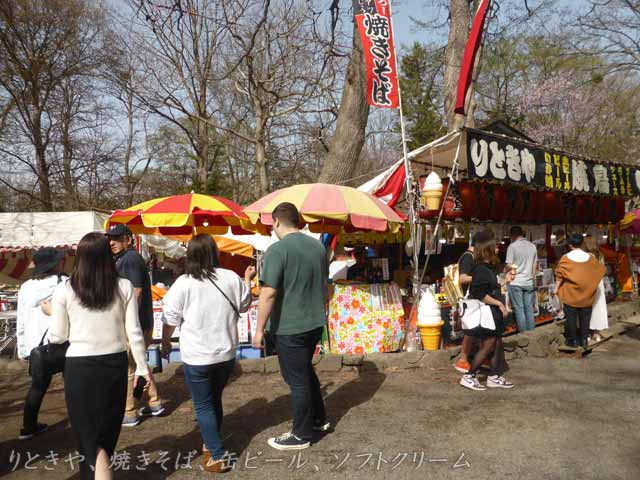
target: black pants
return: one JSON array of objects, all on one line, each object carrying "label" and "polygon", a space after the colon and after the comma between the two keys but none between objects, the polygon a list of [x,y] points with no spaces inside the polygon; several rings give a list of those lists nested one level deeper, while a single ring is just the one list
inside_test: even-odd
[{"label": "black pants", "polygon": [[25,400],[23,422],[23,427],[26,431],[35,430],[37,424],[38,416],[44,396],[48,389],[52,379],[52,375],[35,375],[31,377],[32,381],[29,391]]},{"label": "black pants", "polygon": [[589,334],[589,329],[592,310],[592,307],[587,307],[581,308],[564,305],[564,311],[566,320],[565,329],[565,337],[567,342],[586,341]]},{"label": "black pants", "polygon": [[293,407],[293,426],[292,433],[301,439],[310,440],[313,435],[313,425],[323,424],[326,420],[326,413],[319,382],[312,363],[313,356],[316,346],[322,337],[323,327],[311,331],[295,335],[276,335],[276,347],[282,376],[290,388]]}]

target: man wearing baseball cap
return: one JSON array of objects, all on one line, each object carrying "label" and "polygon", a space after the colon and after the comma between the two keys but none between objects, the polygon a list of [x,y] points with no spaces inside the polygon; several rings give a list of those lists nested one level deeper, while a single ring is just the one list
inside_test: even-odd
[{"label": "man wearing baseball cap", "polygon": [[[143,258],[135,249],[133,245],[133,235],[129,228],[122,224],[111,225],[105,235],[109,238],[112,253],[116,262],[116,268],[120,277],[128,279],[132,282],[139,309],[139,320],[144,335],[146,348],[151,343],[153,326],[153,308],[149,273]],[[129,354],[129,382],[125,414],[122,425],[126,427],[133,427],[139,425],[141,416],[158,416],[163,414],[165,410],[160,399],[155,385],[150,385],[148,392],[149,404],[137,411],[136,406],[136,401],[133,395],[135,371],[135,363]]]}]

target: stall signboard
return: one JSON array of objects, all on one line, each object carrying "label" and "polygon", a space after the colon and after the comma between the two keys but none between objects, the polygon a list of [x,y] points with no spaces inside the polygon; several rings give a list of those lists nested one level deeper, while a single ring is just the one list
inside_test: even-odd
[{"label": "stall signboard", "polygon": [[469,177],[473,179],[511,183],[526,187],[577,194],[631,197],[640,194],[640,167],[611,163],[605,164],[551,149],[547,149],[517,140],[489,134],[471,129],[467,129],[467,152]]}]

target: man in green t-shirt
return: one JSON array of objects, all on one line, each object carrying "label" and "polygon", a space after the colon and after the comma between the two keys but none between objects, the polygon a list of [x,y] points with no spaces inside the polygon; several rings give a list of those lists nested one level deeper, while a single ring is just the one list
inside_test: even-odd
[{"label": "man in green t-shirt", "polygon": [[275,343],[282,376],[290,388],[293,407],[293,426],[292,431],[268,440],[269,445],[278,450],[301,450],[309,447],[314,432],[325,432],[329,429],[319,381],[313,367],[312,360],[317,344],[321,339],[326,319],[326,310],[328,267],[325,248],[319,241],[300,232],[298,228],[300,222],[297,208],[292,203],[281,203],[272,212],[274,230],[280,241],[271,246],[264,255],[262,274],[260,281],[262,286],[259,301],[257,331],[252,343],[259,349],[262,345],[265,326],[270,317],[269,332],[275,336]]}]

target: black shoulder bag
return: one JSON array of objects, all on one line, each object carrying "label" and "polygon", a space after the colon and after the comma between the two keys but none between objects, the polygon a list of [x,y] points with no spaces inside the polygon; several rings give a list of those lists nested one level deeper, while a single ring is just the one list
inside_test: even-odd
[{"label": "black shoulder bag", "polygon": [[237,317],[240,317],[240,313],[239,310],[226,294],[223,291],[209,275],[208,279],[225,298],[229,303],[235,313]]},{"label": "black shoulder bag", "polygon": [[[52,344],[50,343],[44,344],[44,340],[48,332],[48,327],[44,333],[39,345],[31,350],[29,358],[29,374],[32,376],[47,376],[62,372],[64,369],[66,354],[69,345],[69,341],[59,344]],[[58,284],[61,280],[61,275],[58,275]]]},{"label": "black shoulder bag", "polygon": [[69,345],[69,341],[59,344],[54,344],[50,343],[44,344],[44,340],[48,331],[48,328],[44,334],[39,345],[31,350],[29,360],[29,374],[32,376],[47,376],[62,372],[64,369],[66,354]]}]

